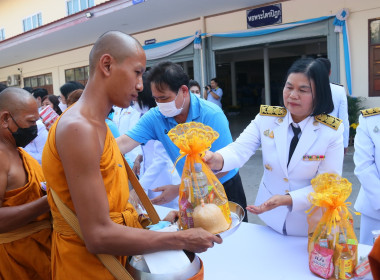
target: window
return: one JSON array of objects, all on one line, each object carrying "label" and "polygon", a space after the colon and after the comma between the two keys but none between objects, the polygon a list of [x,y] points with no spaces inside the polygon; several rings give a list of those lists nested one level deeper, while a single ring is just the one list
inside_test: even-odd
[{"label": "window", "polygon": [[375,19],[370,19],[369,22],[369,96],[380,96],[380,18]]},{"label": "window", "polygon": [[94,6],[94,0],[67,0],[66,3],[67,11],[67,15],[70,15],[86,9]]},{"label": "window", "polygon": [[84,66],[82,67],[74,68],[65,70],[65,82],[73,81],[77,81],[83,84],[84,85],[86,85],[89,75],[89,66]]},{"label": "window", "polygon": [[5,40],[5,33],[4,28],[0,28],[0,41]]},{"label": "window", "polygon": [[32,29],[36,28],[40,26],[42,26],[42,17],[41,13],[38,13],[24,19],[23,20],[23,28],[24,32],[28,31]]},{"label": "window", "polygon": [[46,74],[42,74],[42,75],[28,77],[24,78],[24,87],[40,88],[46,88],[49,94],[53,94],[53,85],[52,74],[50,73]]}]

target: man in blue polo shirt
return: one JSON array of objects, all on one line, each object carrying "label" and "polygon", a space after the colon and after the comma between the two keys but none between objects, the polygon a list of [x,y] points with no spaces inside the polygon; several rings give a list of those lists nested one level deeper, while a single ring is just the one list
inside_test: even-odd
[{"label": "man in blue polo shirt", "polygon": [[212,78],[211,81],[210,86],[206,86],[206,89],[204,95],[205,99],[217,105],[221,108],[222,108],[222,104],[221,101],[223,93],[223,91],[218,85],[218,83],[217,78]]},{"label": "man in blue polo shirt", "polygon": [[[120,150],[124,154],[141,143],[145,144],[148,140],[159,140],[164,146],[172,161],[175,162],[179,155],[179,149],[170,139],[167,134],[170,130],[178,124],[193,121],[202,123],[209,126],[219,133],[219,138],[212,144],[211,151],[215,151],[228,145],[232,140],[227,119],[222,110],[214,104],[195,97],[188,89],[189,78],[180,66],[171,62],[162,62],[155,65],[147,74],[147,78],[151,85],[152,94],[158,106],[149,110],[139,121],[134,128],[117,139]],[[228,172],[218,175],[220,181],[224,186],[228,199],[237,203],[246,209],[246,199],[238,169],[235,169]],[[161,195],[151,201],[156,204],[163,204],[168,202],[178,196],[179,186],[170,185],[161,187],[155,190],[162,191]],[[183,158],[176,164],[176,168],[179,174],[182,175],[185,159]]]}]

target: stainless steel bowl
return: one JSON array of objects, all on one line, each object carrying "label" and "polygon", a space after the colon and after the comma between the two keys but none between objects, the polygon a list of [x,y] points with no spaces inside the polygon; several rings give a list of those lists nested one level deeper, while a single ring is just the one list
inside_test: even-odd
[{"label": "stainless steel bowl", "polygon": [[135,280],[184,280],[189,278],[198,273],[201,267],[201,263],[199,257],[193,253],[185,251],[191,262],[183,271],[167,274],[154,274],[147,272],[142,271],[137,269],[130,265],[130,262],[128,261],[126,268],[131,275]]},{"label": "stainless steel bowl", "polygon": [[243,220],[245,215],[244,209],[238,204],[234,202],[230,201],[229,202],[228,201],[230,210],[232,222],[230,226],[227,230],[223,232],[218,234],[223,239],[235,232],[239,227]]}]

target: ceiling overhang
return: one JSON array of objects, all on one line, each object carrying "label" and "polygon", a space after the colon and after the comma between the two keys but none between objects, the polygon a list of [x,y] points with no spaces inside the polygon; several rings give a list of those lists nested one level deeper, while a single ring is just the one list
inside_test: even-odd
[{"label": "ceiling overhang", "polygon": [[[208,16],[251,7],[273,2],[266,0],[207,0],[207,6],[204,0],[150,0],[134,5],[132,4],[132,0],[112,0],[83,11],[42,26],[38,28],[0,42],[0,68],[2,68],[13,65],[73,49],[93,44],[100,35],[110,30],[119,30],[129,34],[132,34],[160,27],[178,23],[198,18],[202,16]],[[86,16],[87,11],[91,13],[91,17]]]}]

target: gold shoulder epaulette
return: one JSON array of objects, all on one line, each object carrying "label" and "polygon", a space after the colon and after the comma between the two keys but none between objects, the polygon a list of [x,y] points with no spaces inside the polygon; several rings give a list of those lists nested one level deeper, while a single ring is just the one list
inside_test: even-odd
[{"label": "gold shoulder epaulette", "polygon": [[260,108],[260,115],[271,116],[284,117],[287,113],[287,112],[286,108],[278,106],[261,105]]},{"label": "gold shoulder epaulette", "polygon": [[336,130],[337,130],[342,122],[342,120],[333,116],[326,114],[322,114],[315,116],[315,120],[321,123],[326,125],[327,126]]},{"label": "gold shoulder epaulette", "polygon": [[364,109],[366,110],[361,110],[361,112],[364,118],[365,117],[366,117],[380,114],[380,107],[374,107],[376,108]]}]

